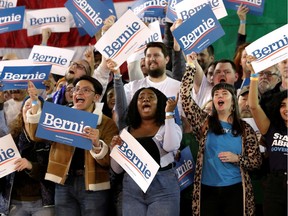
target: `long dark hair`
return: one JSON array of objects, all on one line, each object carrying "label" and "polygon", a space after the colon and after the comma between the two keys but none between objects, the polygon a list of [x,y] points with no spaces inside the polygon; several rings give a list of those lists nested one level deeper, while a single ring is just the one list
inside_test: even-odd
[{"label": "long dark hair", "polygon": [[153,87],[149,87],[145,88],[145,87],[136,91],[128,107],[128,110],[126,120],[127,125],[130,126],[135,129],[139,128],[141,123],[141,118],[138,109],[137,103],[140,92],[145,89],[149,89],[153,91],[156,94],[157,98],[157,108],[155,116],[155,121],[159,126],[164,124],[165,122],[165,110],[167,98],[162,92],[157,89]]},{"label": "long dark hair", "polygon": [[267,111],[268,115],[266,114],[268,117],[271,123],[280,131],[287,131],[287,127],[285,123],[285,122],[281,116],[280,111],[281,104],[284,99],[287,98],[287,90],[283,90],[285,91],[278,92],[274,94],[273,93],[273,97],[270,97],[270,100],[269,104],[265,105],[267,106]]},{"label": "long dark hair", "polygon": [[[231,93],[233,106],[231,114],[231,115],[228,117],[232,119],[232,132],[233,136],[235,136],[242,135],[243,131],[243,126],[241,122],[239,108],[236,93],[234,86],[227,83],[222,82],[215,85],[212,90],[212,99],[214,96],[215,91],[222,89],[228,90]],[[209,129],[214,133],[218,135],[223,134],[225,134],[224,133],[223,129],[219,120],[217,111],[213,103],[211,116],[209,116]]]}]

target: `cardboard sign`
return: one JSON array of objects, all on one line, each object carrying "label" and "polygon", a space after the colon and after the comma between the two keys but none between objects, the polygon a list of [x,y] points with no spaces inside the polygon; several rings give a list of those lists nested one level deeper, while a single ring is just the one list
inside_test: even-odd
[{"label": "cardboard sign", "polygon": [[81,25],[90,36],[92,37],[101,29],[103,25],[103,21],[107,18],[112,14],[106,6],[99,0],[68,0],[65,4],[65,6],[70,12],[73,16],[76,21],[75,20],[76,25],[77,23]]},{"label": "cardboard sign", "polygon": [[155,22],[149,24],[148,27],[151,31],[152,32],[148,39],[146,40],[144,44],[143,44],[135,50],[133,54],[128,57],[127,61],[128,63],[131,62],[138,60],[142,58],[144,58],[144,51],[146,48],[147,43],[152,42],[162,42],[162,37],[160,28],[159,21],[155,21]]},{"label": "cardboard sign", "polygon": [[246,51],[248,55],[252,55],[256,57],[256,61],[253,61],[252,64],[253,68],[255,71],[257,73],[271,66],[276,64],[281,61],[288,58],[288,39],[287,35],[288,29],[288,24],[285,25],[273,31],[258,39],[245,48]]},{"label": "cardboard sign", "polygon": [[168,0],[168,5],[166,15],[166,22],[170,22],[171,23],[175,22],[178,18],[178,16],[176,10],[175,5],[183,1],[184,0]]},{"label": "cardboard sign", "polygon": [[151,23],[157,21],[159,21],[161,30],[161,34],[164,35],[164,29],[166,20],[165,19],[166,15],[164,11],[164,9],[167,5],[167,1],[165,0],[153,1],[155,0],[138,0],[130,7],[129,7],[133,12],[135,14],[145,23]]},{"label": "cardboard sign", "polygon": [[179,184],[181,190],[185,189],[186,188],[194,182],[195,165],[191,151],[189,146],[186,146],[181,152],[181,156],[179,161],[176,161],[176,166],[175,166]]},{"label": "cardboard sign", "polygon": [[0,18],[0,34],[3,33],[19,30],[21,30],[23,27],[24,17],[25,7],[23,6],[19,6],[21,7],[9,8],[5,9],[1,9]]},{"label": "cardboard sign", "polygon": [[212,10],[210,5],[206,5],[198,11],[192,16],[189,18],[177,28],[172,32],[173,35],[179,44],[185,54],[185,55],[189,54],[193,51],[198,53],[220,38],[225,34],[219,22],[215,16]]},{"label": "cardboard sign", "polygon": [[18,6],[17,5],[17,0],[1,0],[0,3],[0,9],[11,8]]},{"label": "cardboard sign", "polygon": [[28,58],[29,59],[33,59],[34,63],[43,64],[52,64],[52,66],[51,73],[58,74],[64,76],[67,69],[74,55],[75,51],[73,50],[61,48],[46,46],[42,46],[34,45]]},{"label": "cardboard sign", "polygon": [[21,158],[21,156],[15,143],[10,133],[7,135],[0,138],[1,147],[0,162],[0,178],[14,172],[15,171],[15,167],[14,163],[16,159]]},{"label": "cardboard sign", "polygon": [[0,87],[0,91],[10,90],[15,89],[27,89],[28,87],[28,81],[32,81],[37,89],[46,89],[45,84],[44,86],[43,81],[48,79],[49,77],[50,72],[51,68],[51,65],[44,65],[40,66],[15,66],[17,67],[10,66],[6,66],[3,70],[0,77],[0,83],[4,86]]},{"label": "cardboard sign", "polygon": [[139,47],[140,47],[151,34],[150,30],[130,9],[124,14],[122,15],[118,21],[114,23],[114,24],[99,40],[96,44],[95,47],[99,52],[107,58],[111,58],[116,62],[119,67],[125,61],[126,61],[129,56]]},{"label": "cardboard sign", "polygon": [[26,12],[25,17],[25,26],[27,29],[27,35],[29,36],[42,34],[42,29],[46,28],[50,28],[52,32],[69,32],[70,30],[70,17],[71,17],[68,10],[67,9],[63,7],[64,8],[55,8],[36,10],[31,10]]},{"label": "cardboard sign", "polygon": [[226,8],[229,9],[235,10],[237,11],[239,6],[241,3],[249,8],[249,13],[255,15],[261,16],[263,15],[265,0],[230,0],[223,0],[224,3]]},{"label": "cardboard sign", "polygon": [[98,119],[98,115],[84,111],[74,109],[69,107],[56,104],[48,102],[44,102],[42,111],[36,134],[37,137],[68,145],[74,146],[80,148],[88,150],[92,150],[92,141],[84,136],[83,129],[88,126],[92,128],[96,128]]},{"label": "cardboard sign", "polygon": [[24,59],[17,59],[17,60],[1,61],[0,62],[0,76],[5,66],[29,66],[34,65],[32,60]]},{"label": "cardboard sign", "polygon": [[142,190],[145,193],[155,176],[159,168],[159,166],[156,162],[150,155],[133,136],[124,129],[121,133],[120,136],[123,142],[120,146],[114,147],[110,155],[114,159],[130,176],[139,186]]},{"label": "cardboard sign", "polygon": [[223,2],[222,0],[199,0],[195,1],[187,0],[183,0],[183,1],[175,5],[176,12],[178,16],[178,18],[183,20],[184,23],[188,18],[189,18],[195,14],[205,6],[208,5],[211,7],[213,12],[218,20],[226,16],[227,16],[227,12]]}]

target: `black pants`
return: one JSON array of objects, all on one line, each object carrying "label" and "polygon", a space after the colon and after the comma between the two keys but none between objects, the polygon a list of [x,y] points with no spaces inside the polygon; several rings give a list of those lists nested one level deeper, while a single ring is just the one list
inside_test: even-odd
[{"label": "black pants", "polygon": [[201,216],[243,216],[243,193],[242,182],[234,185],[221,187],[215,187],[204,185],[202,183],[201,190]]},{"label": "black pants", "polygon": [[287,216],[287,172],[285,176],[284,172],[280,173],[272,173],[268,174],[267,180],[265,180],[263,209],[264,216]]}]

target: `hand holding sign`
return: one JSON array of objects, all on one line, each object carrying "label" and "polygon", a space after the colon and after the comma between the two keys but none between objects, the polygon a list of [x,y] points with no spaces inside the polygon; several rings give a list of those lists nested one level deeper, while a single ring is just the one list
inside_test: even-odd
[{"label": "hand holding sign", "polygon": [[91,140],[93,145],[95,148],[99,148],[100,147],[99,138],[99,130],[94,128],[89,127],[85,127],[83,130],[83,132],[85,135],[85,137]]},{"label": "hand holding sign", "polygon": [[15,164],[15,170],[19,172],[19,171],[23,171],[25,169],[31,170],[32,168],[32,163],[28,160],[25,158],[20,158],[16,160],[14,164]]},{"label": "hand holding sign", "polygon": [[104,26],[102,27],[102,31],[103,33],[107,31],[115,22],[116,18],[114,15],[112,15],[110,16],[104,20],[104,23],[103,21]]},{"label": "hand holding sign", "polygon": [[242,20],[246,21],[246,16],[249,11],[249,8],[245,5],[242,3],[241,3],[238,8],[237,10],[237,14],[240,20]]},{"label": "hand holding sign", "polygon": [[39,107],[39,103],[40,103],[38,99],[38,90],[33,83],[34,82],[28,81],[28,87],[27,91],[30,97],[30,99],[27,99],[31,101],[32,108],[31,110],[32,114],[36,114],[38,111]]}]

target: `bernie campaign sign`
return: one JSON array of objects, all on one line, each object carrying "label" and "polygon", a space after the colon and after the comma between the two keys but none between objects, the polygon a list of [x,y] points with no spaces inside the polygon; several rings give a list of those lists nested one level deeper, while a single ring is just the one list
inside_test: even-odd
[{"label": "bernie campaign sign", "polygon": [[265,0],[223,0],[224,4],[227,9],[238,10],[238,8],[241,3],[245,5],[249,8],[249,13],[255,15],[261,16],[263,15],[264,7]]},{"label": "bernie campaign sign", "polygon": [[103,26],[103,21],[107,18],[112,14],[108,8],[99,0],[68,0],[65,4],[65,6],[70,12],[73,16],[76,21],[75,21],[79,26],[79,23],[92,38]]},{"label": "bernie campaign sign", "polygon": [[32,81],[37,89],[46,89],[45,84],[44,86],[43,81],[48,79],[51,69],[51,65],[43,65],[41,66],[5,66],[1,74],[0,79],[0,83],[4,86],[1,86],[0,91],[16,89],[27,89],[28,87],[28,81]]},{"label": "bernie campaign sign", "polygon": [[186,56],[187,55],[194,51],[194,52],[198,53],[207,47],[225,34],[219,22],[215,16],[212,10],[210,5],[205,5],[201,10],[197,11],[194,15],[189,18],[176,29],[172,33],[176,39]]},{"label": "bernie campaign sign", "polygon": [[252,62],[253,69],[254,69],[256,73],[257,73],[288,58],[288,39],[287,35],[288,29],[288,24],[285,25],[269,33],[258,39],[245,48],[245,51],[246,49],[248,55],[253,55],[256,59],[256,60]]},{"label": "bernie campaign sign", "polygon": [[176,161],[176,167],[175,165],[176,173],[177,175],[180,188],[182,190],[186,188],[194,182],[195,165],[194,162],[189,145],[181,151],[180,156],[181,154],[179,161]]},{"label": "bernie campaign sign", "polygon": [[98,120],[98,115],[84,111],[74,109],[69,107],[56,104],[48,102],[44,102],[43,108],[37,130],[36,135],[37,137],[42,138],[56,142],[77,147],[88,150],[92,150],[92,141],[85,136],[82,130],[86,127],[96,128]]},{"label": "bernie campaign sign", "polygon": [[9,8],[5,9],[1,9],[0,20],[0,34],[3,33],[19,30],[21,30],[23,27],[24,17],[25,7],[23,6],[19,6],[21,7]]}]

